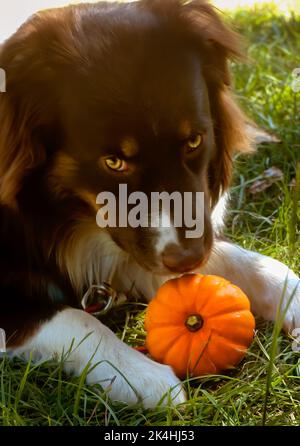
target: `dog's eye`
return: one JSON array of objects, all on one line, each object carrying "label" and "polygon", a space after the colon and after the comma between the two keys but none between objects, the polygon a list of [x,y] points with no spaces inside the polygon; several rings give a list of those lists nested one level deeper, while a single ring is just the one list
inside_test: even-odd
[{"label": "dog's eye", "polygon": [[105,161],[106,166],[110,169],[116,171],[120,172],[124,172],[128,170],[128,166],[126,162],[123,160],[115,156],[111,156],[113,157],[106,158]]},{"label": "dog's eye", "polygon": [[187,153],[190,153],[195,151],[201,147],[203,140],[203,136],[202,134],[198,134],[188,139],[186,145]]}]

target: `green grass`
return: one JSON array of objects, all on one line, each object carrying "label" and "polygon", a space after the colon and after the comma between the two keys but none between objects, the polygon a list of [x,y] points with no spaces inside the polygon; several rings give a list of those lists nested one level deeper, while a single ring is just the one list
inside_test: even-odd
[{"label": "green grass", "polygon": [[[238,368],[226,376],[205,377],[196,382],[187,383],[188,401],[183,407],[145,410],[140,407],[129,408],[119,404],[112,404],[99,386],[86,386],[81,378],[66,376],[62,369],[62,363],[49,362],[43,365],[25,364],[18,360],[9,361],[5,358],[0,361],[0,425],[134,425],[261,425],[265,416],[266,425],[300,425],[300,355],[291,351],[291,340],[281,333],[276,340],[276,331],[271,323],[257,321],[257,332],[253,343],[245,359]],[[251,117],[262,126],[277,133],[282,139],[282,145],[262,145],[251,158],[243,156],[237,157],[236,170],[232,192],[232,210],[228,218],[227,233],[233,240],[243,246],[274,257],[286,263],[299,273],[299,206],[299,193],[293,185],[300,149],[300,94],[294,94],[290,86],[292,69],[300,66],[300,18],[284,18],[265,8],[254,13],[237,12],[232,18],[235,25],[248,39],[250,62],[246,65],[234,65],[237,95],[242,105]],[[112,313],[107,317],[109,326],[130,345],[138,345],[143,343],[145,336],[143,326],[144,304],[132,304],[124,307],[121,313]],[[264,192],[251,197],[248,188],[264,170],[274,165],[283,171],[285,178]]]}]

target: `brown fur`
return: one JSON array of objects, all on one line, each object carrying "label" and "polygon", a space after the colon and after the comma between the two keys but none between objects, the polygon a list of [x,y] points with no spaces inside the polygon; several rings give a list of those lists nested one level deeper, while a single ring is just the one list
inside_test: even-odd
[{"label": "brown fur", "polygon": [[[96,208],[95,197],[102,191],[117,192],[119,183],[128,183],[129,192],[140,190],[149,195],[151,191],[205,191],[206,200],[204,237],[194,240],[184,239],[184,227],[177,230],[183,251],[194,251],[195,262],[206,262],[212,247],[213,233],[210,217],[211,210],[230,183],[234,151],[250,151],[251,147],[245,131],[245,118],[231,92],[228,63],[231,58],[240,57],[239,38],[223,23],[213,7],[203,0],[143,0],[128,5],[106,3],[80,5],[43,12],[35,15],[2,46],[0,53],[0,66],[5,69],[7,77],[7,92],[0,95],[0,209],[2,213],[3,271],[8,268],[26,279],[27,286],[34,287],[36,281],[30,269],[42,270],[44,275],[68,288],[76,284],[75,296],[81,280],[83,289],[87,284],[80,275],[81,252],[85,252],[84,242],[97,244]],[[131,256],[144,268],[161,273],[162,255],[155,252],[156,232],[142,228],[114,228],[106,232],[125,254]],[[130,171],[123,175],[109,170],[103,161],[108,156],[123,156],[130,155]],[[190,157],[186,155],[184,138],[203,130],[202,148]],[[27,266],[21,273],[20,250]],[[7,267],[7,252],[12,256]]]}]

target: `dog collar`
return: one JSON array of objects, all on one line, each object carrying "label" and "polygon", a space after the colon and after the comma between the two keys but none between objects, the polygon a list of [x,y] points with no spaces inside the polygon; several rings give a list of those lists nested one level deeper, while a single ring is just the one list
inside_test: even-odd
[{"label": "dog collar", "polygon": [[127,300],[126,296],[122,293],[117,293],[108,283],[104,282],[98,285],[92,285],[87,291],[84,295],[82,299],[81,304],[83,308],[87,313],[91,314],[96,317],[99,317],[105,314],[114,306],[123,303]]},{"label": "dog collar", "polygon": [[[114,306],[120,305],[128,300],[124,293],[117,293],[108,283],[104,282],[99,285],[92,285],[87,291],[84,295],[81,303],[84,311],[96,317],[97,318],[105,314]],[[132,347],[136,350],[144,354],[148,354],[148,350],[145,345],[141,345],[143,346]]]}]

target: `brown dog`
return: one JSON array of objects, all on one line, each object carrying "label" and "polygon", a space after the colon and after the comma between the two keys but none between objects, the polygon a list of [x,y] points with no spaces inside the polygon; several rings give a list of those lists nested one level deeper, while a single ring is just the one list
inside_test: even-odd
[{"label": "brown dog", "polygon": [[[119,291],[128,292],[134,286],[134,294],[150,299],[159,285],[172,275],[195,270],[224,276],[241,287],[251,299],[253,311],[267,319],[273,319],[287,277],[287,298],[299,282],[295,274],[279,262],[233,245],[219,237],[226,208],[226,190],[230,182],[233,151],[250,151],[243,115],[231,96],[228,58],[239,56],[238,37],[224,25],[212,7],[202,0],[186,2],[179,0],[142,0],[135,3],[103,3],[72,6],[36,14],[5,42],[0,53],[0,65],[7,74],[7,92],[0,95],[0,290],[0,325],[7,333],[9,350],[16,355],[34,353],[37,358],[46,359],[67,350],[73,339],[75,343],[65,368],[80,373],[89,360],[94,367],[88,376],[88,382],[98,382],[106,389],[111,384],[111,399],[133,403],[140,396],[145,406],[154,406],[171,387],[174,403],[184,401],[184,392],[170,368],[156,363],[125,345],[103,324],[80,309],[81,296],[92,285],[108,280]],[[203,236],[191,239],[185,236],[186,227],[175,228],[169,215],[169,228],[122,227],[99,229],[96,223],[96,197],[102,191],[109,191],[117,195],[119,184],[126,184],[129,192],[141,191],[148,196],[153,192],[203,192],[205,197],[204,221],[205,229]],[[300,292],[299,288],[285,317],[286,330],[300,325]]]}]

